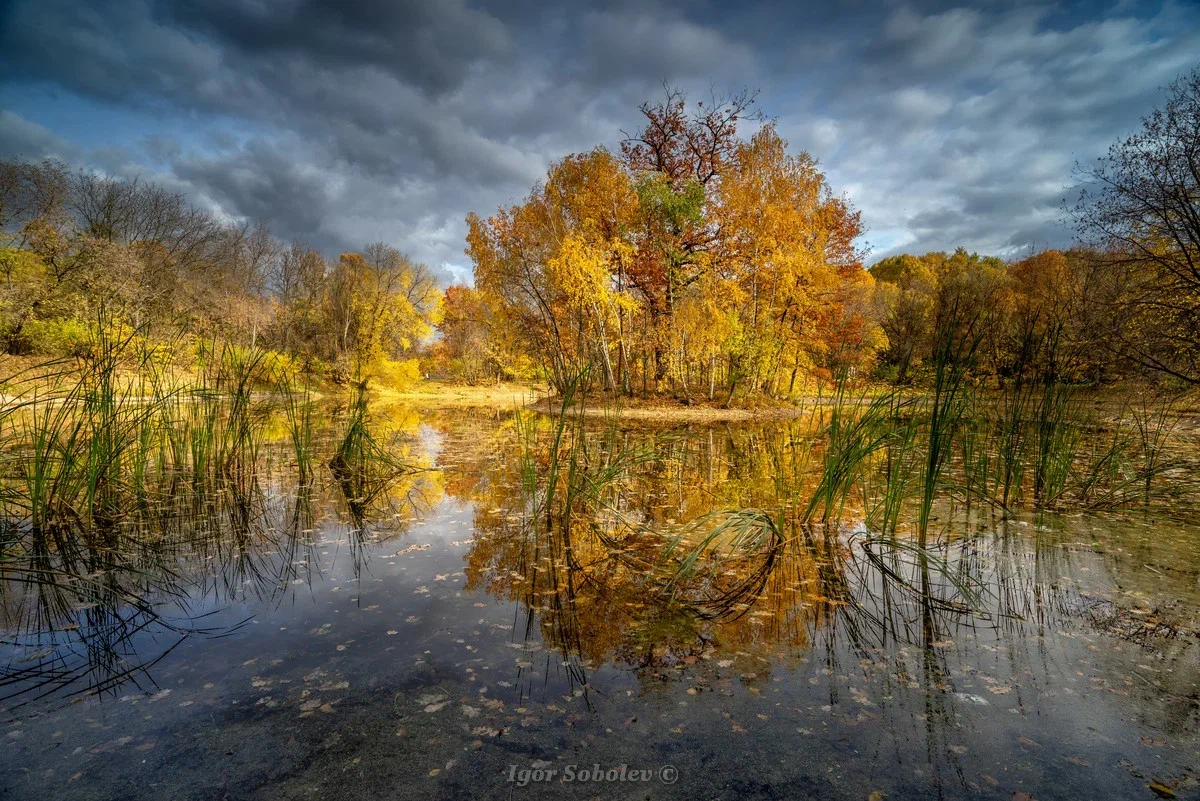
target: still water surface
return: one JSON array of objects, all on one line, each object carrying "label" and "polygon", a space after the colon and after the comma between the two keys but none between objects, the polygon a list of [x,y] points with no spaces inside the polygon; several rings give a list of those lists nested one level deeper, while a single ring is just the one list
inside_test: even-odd
[{"label": "still water surface", "polygon": [[[581,534],[570,559],[544,538],[530,537],[511,414],[486,411],[407,412],[393,414],[406,459],[420,468],[368,498],[346,496],[326,472],[304,493],[279,463],[259,482],[157,518],[162,542],[140,545],[141,575],[125,575],[122,587],[141,586],[149,605],[74,610],[78,627],[47,633],[55,614],[35,589],[5,593],[0,797],[16,799],[657,798],[850,799],[1107,799],[1200,798],[1200,528],[1159,512],[1008,516],[958,508],[932,566],[907,551],[869,544],[850,510],[842,526],[789,533],[787,543],[755,577],[754,592],[730,607],[664,605],[651,596],[635,570],[595,559]],[[622,513],[665,527],[732,505],[764,504],[792,436],[786,423],[623,429],[624,442],[653,442],[661,458],[637,464],[619,492]],[[625,781],[596,781],[589,774],[624,767]]]}]

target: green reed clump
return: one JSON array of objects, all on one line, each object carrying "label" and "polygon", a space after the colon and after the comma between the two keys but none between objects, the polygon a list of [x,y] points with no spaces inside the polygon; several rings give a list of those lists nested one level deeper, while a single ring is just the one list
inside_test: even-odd
[{"label": "green reed clump", "polygon": [[284,412],[289,438],[293,449],[295,461],[301,484],[308,484],[313,475],[312,465],[314,442],[313,404],[310,387],[307,378],[299,384],[295,375],[290,371],[283,371],[278,377],[276,390]]},{"label": "green reed clump", "polygon": [[537,417],[516,416],[516,434],[520,448],[519,472],[522,488],[530,514],[531,533],[560,534],[569,555],[572,517],[576,514],[611,508],[608,491],[629,475],[634,466],[657,456],[653,448],[628,448],[620,439],[617,424],[617,409],[610,409],[600,436],[592,436],[587,429],[584,412],[590,367],[585,367],[565,382],[557,408],[552,414],[544,461]]},{"label": "green reed clump", "polygon": [[990,501],[990,486],[995,482],[996,460],[993,454],[993,433],[988,425],[981,425],[975,415],[976,403],[972,403],[972,411],[968,412],[957,439],[960,457],[962,480],[962,488],[953,488],[961,495],[966,507],[966,515],[970,516],[973,503],[976,499]]},{"label": "green reed clump", "polygon": [[1001,392],[1000,413],[995,426],[997,434],[995,441],[997,468],[994,478],[992,497],[1001,509],[1008,509],[1019,500],[1027,464],[1028,439],[1026,421],[1027,410],[1032,401],[1033,386],[1019,375]]},{"label": "green reed clump", "polygon": [[217,469],[230,475],[245,474],[256,464],[263,427],[261,409],[254,404],[253,392],[258,384],[270,380],[264,368],[267,351],[222,342],[213,352],[216,356],[202,373],[202,384],[196,389],[208,402],[208,421],[211,425],[212,442],[201,445],[214,447],[212,455]]},{"label": "green reed clump", "polygon": [[367,463],[374,457],[386,457],[373,435],[368,424],[368,416],[367,382],[358,380],[352,384],[343,433],[339,441],[334,455],[330,462],[331,466],[346,468]]},{"label": "green reed clump", "polygon": [[657,589],[660,602],[685,606],[694,615],[704,618],[728,617],[732,612],[744,613],[761,592],[785,541],[782,531],[785,523],[783,510],[773,512],[750,508],[725,510],[696,519],[689,527],[688,541],[700,540],[689,548],[683,549],[684,536],[680,533],[669,540],[662,552],[662,563],[668,566],[665,582]]},{"label": "green reed clump", "polygon": [[1152,498],[1154,482],[1158,476],[1177,466],[1177,462],[1167,459],[1167,447],[1179,424],[1178,407],[1182,400],[1181,396],[1167,393],[1156,395],[1144,391],[1130,407],[1130,414],[1133,422],[1140,461],[1138,470],[1144,501],[1148,505]]},{"label": "green reed clump", "polygon": [[1041,508],[1054,505],[1067,490],[1076,454],[1081,442],[1082,428],[1082,409],[1075,399],[1074,388],[1058,381],[1046,380],[1040,392],[1034,394],[1032,409],[1032,434],[1034,446],[1033,483],[1034,504]]},{"label": "green reed clump", "polygon": [[1126,505],[1137,495],[1138,479],[1129,456],[1131,440],[1121,424],[1116,424],[1106,437],[1089,437],[1072,460],[1070,475],[1070,490],[1065,502],[1072,506],[1091,509],[1115,508]]},{"label": "green reed clump", "polygon": [[[964,420],[958,440],[962,459],[956,487],[969,500],[977,497],[1006,512],[1027,504],[1037,509],[1109,509],[1153,501],[1155,479],[1180,463],[1167,457],[1169,439],[1178,420],[1170,415],[1170,401],[1140,399],[1137,404],[1124,404],[1118,411],[1085,401],[1082,388],[1044,375],[1032,381],[1015,380],[989,402],[973,403]],[[1163,489],[1180,489],[1178,484]]]},{"label": "green reed clump", "polygon": [[135,500],[145,492],[146,462],[153,456],[159,406],[155,399],[138,398],[139,384],[121,380],[117,373],[129,353],[137,369],[146,369],[135,346],[139,331],[108,332],[103,316],[98,326],[98,334],[74,371],[62,370],[56,377],[69,383],[66,392],[13,401],[0,411],[5,451],[10,454],[9,475],[14,476],[19,488],[8,497],[10,510],[36,528],[61,520],[77,525],[106,527],[115,523],[131,496]]},{"label": "green reed clump", "polygon": [[345,499],[352,523],[358,532],[364,531],[368,519],[378,517],[381,511],[391,505],[390,492],[404,476],[416,472],[418,468],[404,461],[398,454],[394,442],[381,442],[375,437],[368,412],[368,388],[366,380],[353,382],[342,431],[328,465]]},{"label": "green reed clump", "polygon": [[840,515],[848,495],[863,475],[870,460],[892,438],[895,400],[892,393],[886,393],[868,401],[865,389],[855,392],[850,389],[848,380],[843,376],[838,379],[831,404],[821,410],[820,438],[824,446],[820,475],[815,489],[801,515],[801,520],[806,522],[818,516],[822,523]]},{"label": "green reed clump", "polygon": [[[65,388],[45,395],[33,389],[28,397],[8,401],[0,410],[0,442],[5,454],[3,479],[5,514],[36,527],[63,525],[87,531],[110,528],[132,511],[152,501],[155,481],[165,490],[185,477],[193,489],[208,485],[219,475],[246,478],[256,471],[266,423],[266,405],[255,398],[254,387],[263,380],[263,352],[231,346],[214,347],[202,358],[198,378],[179,381],[171,375],[145,329],[128,329],[101,312],[94,326],[92,339],[74,364],[61,363],[38,378],[38,387],[49,378]],[[293,445],[307,463],[311,444],[300,418]],[[301,414],[302,404],[289,386],[280,391],[286,404]]]},{"label": "green reed clump", "polygon": [[863,490],[866,526],[882,533],[894,533],[900,525],[906,503],[913,495],[919,474],[921,457],[918,440],[920,425],[914,400],[902,397],[896,390],[885,396],[888,404],[886,420],[879,421],[884,434],[882,446],[882,462],[876,471],[866,471]]},{"label": "green reed clump", "polygon": [[943,480],[943,473],[951,457],[954,437],[968,407],[969,395],[968,373],[984,335],[984,323],[980,312],[970,313],[960,309],[958,299],[953,299],[940,308],[935,324],[933,356],[934,378],[933,396],[929,403],[929,419],[926,429],[924,470],[921,475],[921,491],[918,528],[921,545],[926,541],[933,503]]}]

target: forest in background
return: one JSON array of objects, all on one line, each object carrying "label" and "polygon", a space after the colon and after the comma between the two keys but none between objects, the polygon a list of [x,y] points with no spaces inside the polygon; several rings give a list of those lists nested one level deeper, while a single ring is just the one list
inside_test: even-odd
[{"label": "forest in background", "polygon": [[524,201],[468,220],[467,252],[474,266],[474,285],[440,288],[431,270],[383,242],[332,259],[301,243],[283,243],[261,224],[225,222],[155,183],[96,175],[55,162],[0,163],[0,349],[13,357],[86,359],[102,328],[145,331],[161,361],[186,365],[219,344],[270,352],[268,363],[336,384],[365,379],[402,387],[430,374],[461,381],[540,380],[562,392],[585,371],[591,383],[613,395],[668,395],[685,403],[787,398],[842,375],[923,386],[950,357],[975,379],[1105,384],[1127,378],[1200,382],[1200,71],[1173,83],[1166,103],[1102,158],[1079,169],[1077,201],[1064,210],[1078,229],[1079,246],[1005,260],[966,251],[891,256],[866,269],[861,216],[805,152],[793,152],[748,91],[691,105],[679,90],[641,108],[644,123],[613,152],[601,147],[557,161]]}]

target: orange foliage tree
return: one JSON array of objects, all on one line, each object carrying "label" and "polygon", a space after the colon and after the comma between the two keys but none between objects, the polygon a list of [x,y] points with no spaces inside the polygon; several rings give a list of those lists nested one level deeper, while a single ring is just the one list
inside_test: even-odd
[{"label": "orange foliage tree", "polygon": [[[522,203],[502,209],[486,220],[470,215],[467,252],[474,262],[475,282],[496,326],[514,331],[530,357],[539,360],[552,383],[561,388],[589,364],[610,392],[671,389],[685,400],[724,388],[727,402],[740,390],[779,395],[794,391],[798,376],[868,365],[884,340],[868,314],[871,280],[855,242],[862,231],[860,217],[847,200],[834,194],[814,159],[806,153],[792,154],[774,126],[754,111],[755,94],[746,91],[689,107],[682,92],[669,89],[662,103],[642,105],[643,127],[623,140],[619,158],[602,148],[560,160]],[[759,129],[747,140],[738,125],[750,119]]]}]

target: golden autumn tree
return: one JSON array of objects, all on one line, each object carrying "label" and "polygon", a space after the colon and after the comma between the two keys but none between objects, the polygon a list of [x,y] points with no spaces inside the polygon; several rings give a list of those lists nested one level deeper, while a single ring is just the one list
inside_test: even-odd
[{"label": "golden autumn tree", "polygon": [[338,356],[357,374],[407,381],[417,378],[417,362],[410,354],[419,341],[430,335],[441,314],[441,292],[427,267],[413,262],[393,247],[381,243],[368,246],[363,254],[343,253],[331,277],[327,301]]},{"label": "golden autumn tree", "polygon": [[452,285],[447,287],[444,294],[442,318],[437,327],[441,337],[434,347],[435,360],[442,371],[473,385],[485,375],[489,366],[490,335],[488,311],[477,290],[472,287],[461,285]]},{"label": "golden autumn tree", "polygon": [[639,200],[638,227],[633,237],[638,249],[628,274],[630,284],[639,292],[647,314],[648,332],[653,349],[653,376],[656,389],[668,374],[670,327],[678,299],[711,268],[719,234],[709,213],[709,205],[725,171],[738,152],[738,124],[747,117],[758,118],[753,109],[757,94],[745,91],[729,96],[716,96],[689,111],[683,91],[669,88],[665,99],[657,104],[645,103],[640,107],[645,120],[642,128],[622,141],[622,153],[627,169],[637,184]]},{"label": "golden autumn tree", "polygon": [[495,309],[499,325],[510,327],[541,362],[555,387],[561,390],[593,360],[601,363],[607,387],[615,390],[617,379],[613,356],[622,365],[626,354],[622,317],[631,304],[620,280],[633,251],[627,239],[628,222],[637,202],[631,183],[614,158],[605,149],[568,157],[552,166],[544,185],[536,187],[524,203],[504,209],[486,221],[473,214],[468,219],[468,252],[475,265],[476,286]]},{"label": "golden autumn tree", "polygon": [[861,304],[862,292],[871,280],[862,268],[861,255],[853,243],[862,231],[860,216],[844,199],[834,196],[814,159],[807,153],[792,155],[773,124],[767,124],[735,151],[731,167],[720,184],[719,218],[724,272],[740,284],[744,297],[742,337],[730,354],[729,384],[731,396],[738,383],[744,381],[752,388],[776,395],[786,374],[789,391],[801,369],[862,360],[861,350],[872,352],[876,340],[866,314],[849,310]]},{"label": "golden autumn tree", "polygon": [[608,390],[631,393],[640,381],[642,390],[661,391],[666,384],[685,403],[700,395],[715,396],[718,381],[731,397],[739,389],[776,395],[792,392],[798,373],[867,365],[883,340],[870,315],[869,278],[855,243],[862,230],[858,212],[832,191],[811,155],[791,153],[773,124],[764,124],[748,141],[738,135],[738,122],[752,114],[754,95],[747,92],[688,107],[682,93],[671,90],[662,104],[643,104],[644,127],[623,141],[619,160],[603,149],[562,159],[522,204],[501,209],[488,220],[470,216],[467,254],[474,260],[476,284],[501,329],[519,331],[528,353],[541,361],[551,382],[560,388],[589,364]]}]

